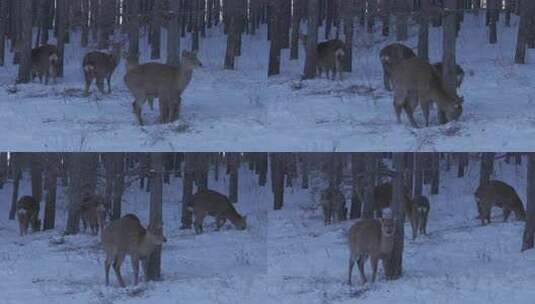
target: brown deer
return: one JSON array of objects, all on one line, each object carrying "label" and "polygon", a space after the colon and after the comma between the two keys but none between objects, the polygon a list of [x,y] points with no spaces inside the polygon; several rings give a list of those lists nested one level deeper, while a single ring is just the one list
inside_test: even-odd
[{"label": "brown deer", "polygon": [[491,222],[491,211],[492,207],[498,207],[503,209],[503,220],[505,223],[513,210],[517,219],[518,220],[525,220],[526,216],[525,210],[522,201],[513,187],[501,181],[495,180],[491,180],[486,183],[479,186],[474,194],[478,209],[480,218],[483,225]]},{"label": "brown deer", "polygon": [[[376,186],[374,189],[374,193],[375,203],[374,209],[376,212],[386,208],[390,208],[393,196],[393,188],[392,183],[386,182]],[[418,232],[418,212],[417,205],[410,198],[408,189],[404,189],[403,200],[403,208],[411,225],[412,235],[414,240],[417,236]]]},{"label": "brown deer", "polygon": [[108,90],[107,94],[111,93],[111,78],[120,60],[122,47],[120,43],[112,43],[112,53],[107,53],[99,51],[93,51],[88,53],[84,56],[82,64],[84,72],[85,82],[84,96],[88,96],[90,87],[93,81],[96,80],[97,87],[102,94],[105,94],[104,85],[104,80],[107,80]]},{"label": "brown deer", "polygon": [[131,257],[134,273],[134,285],[137,285],[139,280],[139,263],[141,260],[145,275],[146,274],[147,260],[154,250],[167,241],[164,236],[154,234],[144,228],[140,223],[139,219],[134,214],[128,214],[119,219],[111,222],[104,230],[102,234],[102,244],[106,255],[105,262],[105,269],[106,285],[109,285],[109,270],[112,264],[118,280],[121,287],[126,287],[120,271],[122,264],[127,254]]},{"label": "brown deer", "polygon": [[55,84],[59,73],[59,58],[57,48],[55,45],[45,44],[31,50],[31,55],[32,65],[31,70],[32,80],[38,77],[41,84],[43,81],[43,75],[45,79],[45,85],[47,85],[51,75]]},{"label": "brown deer", "polygon": [[430,204],[428,198],[422,195],[417,195],[419,196],[414,197],[412,201],[416,214],[415,213],[412,217],[416,219],[416,223],[417,231],[422,234],[427,234],[427,224],[428,216],[430,209]]},{"label": "brown deer", "polygon": [[358,220],[350,229],[348,235],[348,242],[350,254],[349,261],[348,284],[351,285],[352,277],[352,272],[355,262],[357,263],[362,280],[362,284],[366,284],[367,280],[365,274],[365,262],[370,256],[373,273],[372,282],[375,282],[379,260],[383,259],[390,255],[393,249],[394,239],[394,222],[392,218],[383,218],[381,219],[372,219]]},{"label": "brown deer", "polygon": [[448,121],[457,120],[461,115],[463,110],[462,106],[463,98],[456,95],[451,95],[443,86],[441,77],[431,64],[420,58],[411,58],[403,61],[394,67],[391,76],[394,94],[394,106],[398,123],[401,123],[401,111],[405,111],[413,127],[418,128],[418,125],[415,120],[413,114],[414,110],[420,105],[424,114],[426,126],[429,126],[429,116],[431,104],[436,102],[439,112],[439,118],[445,116],[446,121],[441,119],[440,123],[445,123]]},{"label": "brown deer", "polygon": [[20,236],[28,235],[28,229],[31,224],[32,227],[32,231],[36,232],[40,230],[39,209],[40,209],[39,204],[32,196],[23,196],[18,200],[16,205],[17,213],[17,217],[19,224]]},{"label": "brown deer", "polygon": [[416,55],[411,48],[399,43],[393,43],[388,45],[381,50],[379,55],[381,63],[383,67],[384,81],[384,85],[386,90],[390,91],[392,90],[391,85],[391,74],[395,66],[405,60],[416,57]]},{"label": "brown deer", "polygon": [[209,215],[216,218],[216,230],[219,230],[223,226],[227,219],[239,230],[245,230],[247,227],[246,216],[241,216],[236,210],[228,198],[224,195],[215,191],[209,190],[202,190],[194,194],[191,199],[190,210],[195,215],[194,225],[196,233],[203,233],[203,222],[205,217]]},{"label": "brown deer", "polygon": [[127,87],[135,98],[133,105],[133,110],[140,125],[143,125],[142,114],[142,106],[148,98],[159,97],[160,113],[160,123],[166,123],[178,119],[180,110],[181,96],[191,81],[194,68],[203,66],[197,56],[197,52],[192,52],[184,51],[182,54],[182,60],[179,66],[158,63],[154,62],[131,66],[124,78]]},{"label": "brown deer", "polygon": [[[458,64],[456,64],[456,79],[457,87],[460,88],[463,82],[465,75],[464,69]],[[437,63],[433,64],[433,66],[439,74],[440,75],[442,75],[443,71],[442,69],[443,67],[442,61]]]},{"label": "brown deer", "polygon": [[345,220],[347,211],[345,206],[346,202],[344,194],[340,190],[335,187],[330,186],[322,191],[321,192],[321,198],[320,196],[321,205],[323,209],[325,225]]},{"label": "brown deer", "polygon": [[104,225],[105,213],[104,200],[101,196],[97,195],[90,195],[85,197],[82,203],[80,208],[81,212],[81,217],[84,230],[85,232],[88,226],[93,234],[98,235],[99,231],[103,231]]},{"label": "brown deer", "polygon": [[318,60],[318,74],[321,78],[322,73],[325,71],[326,76],[328,79],[331,72],[332,80],[336,80],[336,75],[338,72],[340,80],[344,79],[342,74],[344,58],[346,54],[345,44],[342,40],[334,39],[324,42],[317,44]]}]

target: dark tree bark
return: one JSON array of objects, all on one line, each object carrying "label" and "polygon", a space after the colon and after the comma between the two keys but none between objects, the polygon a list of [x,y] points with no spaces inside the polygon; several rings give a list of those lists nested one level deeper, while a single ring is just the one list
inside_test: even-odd
[{"label": "dark tree bark", "polygon": [[392,254],[384,260],[385,276],[388,280],[394,280],[399,279],[402,275],[402,268],[404,241],[404,225],[405,219],[403,197],[404,193],[403,170],[405,167],[403,153],[394,153],[393,158],[393,165],[395,172],[395,176],[393,180],[393,195],[391,208],[395,226],[394,235],[394,246]]},{"label": "dark tree bark", "polygon": [[270,155],[271,167],[271,171],[272,189],[274,196],[274,210],[282,209],[283,205],[284,197],[284,155],[281,153],[271,153]]},{"label": "dark tree bark", "polygon": [[364,153],[364,176],[363,180],[364,198],[362,214],[362,218],[367,219],[373,218],[373,214],[375,205],[375,198],[374,191],[376,175],[377,161],[377,153]]},{"label": "dark tree bark", "polygon": [[382,8],[382,24],[383,22],[382,29],[382,35],[387,38],[390,34],[390,21],[391,5],[391,1],[393,0],[383,0],[382,3],[383,7]]},{"label": "dark tree bark", "polygon": [[181,229],[191,229],[192,221],[192,213],[187,209],[190,205],[191,200],[193,193],[194,169],[194,156],[190,153],[184,153],[184,167],[182,196],[181,219]]},{"label": "dark tree bark", "polygon": [[230,168],[229,177],[230,177],[229,182],[229,200],[233,203],[239,202],[238,201],[238,174],[240,163],[240,157],[239,153],[229,153],[228,156],[229,170]]},{"label": "dark tree bark", "polygon": [[19,0],[21,7],[21,19],[22,24],[21,33],[21,39],[17,47],[20,54],[20,62],[17,81],[19,83],[27,83],[31,81],[31,74],[30,76],[32,62],[31,64],[32,35],[32,19],[33,21],[32,12],[32,0]]},{"label": "dark tree bark", "polygon": [[180,11],[180,0],[169,0],[170,5],[169,18],[167,34],[167,64],[175,65],[177,66],[180,62],[179,52],[180,47],[179,30],[179,24],[178,20]]},{"label": "dark tree bark", "polygon": [[0,189],[4,189],[3,188],[5,181],[6,183],[8,167],[7,152],[0,152]]},{"label": "dark tree bark", "polygon": [[[449,12],[445,18],[443,26],[443,56],[442,60],[443,64],[443,79],[446,89],[451,95],[455,96],[457,92],[456,60],[456,37],[457,19],[456,14]],[[445,7],[454,10],[456,9],[457,4],[457,0],[445,0],[444,3]],[[439,111],[439,119],[440,123],[446,123],[447,121],[445,114],[441,111]]]},{"label": "dark tree bark", "polygon": [[489,31],[489,43],[492,44],[496,44],[497,42],[497,34],[498,4],[498,0],[487,0],[487,6],[489,18],[489,25],[488,23]]},{"label": "dark tree bark", "polygon": [[535,222],[535,153],[528,153],[527,178],[527,197],[526,222],[523,234],[522,252],[523,251],[534,248]]},{"label": "dark tree bark", "polygon": [[239,39],[239,15],[237,7],[237,1],[224,0],[225,14],[225,20],[228,20],[228,29],[227,46],[226,50],[224,68],[232,70],[235,69],[235,58],[237,54]]},{"label": "dark tree bark", "polygon": [[[151,153],[151,170],[150,174],[151,182],[150,205],[150,209],[148,230],[155,235],[163,235],[162,210],[163,185],[162,181],[163,161],[163,157],[162,153]],[[148,258],[145,277],[149,281],[156,281],[161,279],[161,256],[162,246],[157,246]]]},{"label": "dark tree bark", "polygon": [[517,40],[515,56],[515,64],[526,64],[526,50],[529,40],[530,32],[535,32],[534,27],[535,22],[533,17],[535,14],[535,1],[521,1],[519,5],[521,6],[520,13],[520,19]]},{"label": "dark tree bark", "polygon": [[22,178],[22,169],[21,165],[22,165],[21,159],[22,157],[21,153],[13,153],[11,158],[10,163],[11,170],[13,174],[13,189],[12,193],[11,206],[9,214],[9,219],[14,221],[16,212],[16,204],[18,199],[18,195],[20,183],[20,181]]},{"label": "dark tree bark", "polygon": [[57,178],[59,174],[59,154],[55,153],[47,153],[45,157],[46,164],[45,173],[45,190],[46,188],[45,200],[44,217],[43,230],[54,229],[55,225],[56,200],[57,186]]},{"label": "dark tree bark", "polygon": [[429,61],[429,20],[428,18],[429,14],[429,10],[431,6],[431,0],[422,0],[422,7],[420,11],[421,14],[418,17],[419,28],[418,37],[418,57],[427,61]]},{"label": "dark tree bark", "polygon": [[39,203],[41,202],[42,198],[43,186],[42,173],[42,164],[41,164],[43,160],[40,153],[29,153],[30,167],[31,185],[32,197]]},{"label": "dark tree bark", "polygon": [[5,48],[7,27],[8,15],[8,5],[7,0],[0,0],[0,66],[4,66],[5,64],[5,56],[6,50]]},{"label": "dark tree bark", "polygon": [[481,165],[480,172],[480,185],[486,184],[490,179],[491,176],[493,172],[493,168],[494,158],[495,153],[482,153]]},{"label": "dark tree bark", "polygon": [[425,157],[424,153],[416,152],[417,153],[413,153],[414,161],[414,188],[413,197],[415,197],[419,195],[422,195],[423,190],[423,186],[424,168],[423,166]]},{"label": "dark tree bark", "polygon": [[308,0],[308,29],[307,36],[306,53],[304,73],[303,79],[312,79],[316,77],[318,56],[317,51],[318,34],[319,12],[319,0]]},{"label": "dark tree bark", "polygon": [[291,38],[291,42],[290,59],[293,60],[297,60],[299,57],[299,46],[300,24],[303,17],[305,1],[303,0],[294,0],[293,3],[292,26]]},{"label": "dark tree bark", "polygon": [[440,153],[438,152],[433,152],[431,158],[432,156],[432,175],[431,190],[431,194],[435,195],[439,194],[440,178]]},{"label": "dark tree bark", "polygon": [[271,11],[272,11],[270,23],[270,27],[271,31],[270,40],[271,40],[269,57],[268,72],[268,77],[271,76],[280,74],[281,55],[282,43],[282,18],[283,18],[282,14],[283,2],[286,0],[271,0]]},{"label": "dark tree bark", "polygon": [[467,166],[468,162],[468,153],[457,153],[458,159],[458,172],[457,176],[460,177],[464,177],[465,173],[465,167]]},{"label": "dark tree bark", "polygon": [[58,75],[59,77],[63,77],[64,69],[64,51],[66,39],[67,10],[67,0],[57,0],[56,15],[56,21],[57,43],[57,47],[59,60]]},{"label": "dark tree bark", "polygon": [[406,41],[408,38],[408,23],[409,9],[409,5],[408,0],[399,0],[395,2],[397,4],[395,9],[396,15],[396,36],[398,41]]},{"label": "dark tree bark", "polygon": [[356,219],[361,217],[362,213],[362,201],[363,193],[361,192],[363,188],[363,182],[361,177],[365,171],[365,167],[364,156],[362,153],[351,153],[352,177],[352,192],[350,212],[350,219]]},{"label": "dark tree bark", "polygon": [[345,44],[345,48],[346,54],[344,58],[345,62],[344,71],[348,72],[352,72],[353,68],[352,62],[353,46],[354,18],[355,6],[353,1],[343,1],[342,5],[343,9],[344,26]]},{"label": "dark tree bark", "polygon": [[153,0],[152,14],[150,26],[151,36],[150,34],[151,56],[152,61],[160,58],[161,34],[161,19],[163,0]]},{"label": "dark tree bark", "polygon": [[139,34],[140,22],[139,18],[140,8],[140,0],[128,0],[127,8],[128,14],[127,20],[128,34],[129,45],[127,63],[134,65],[139,63],[139,55],[140,51],[139,44]]}]

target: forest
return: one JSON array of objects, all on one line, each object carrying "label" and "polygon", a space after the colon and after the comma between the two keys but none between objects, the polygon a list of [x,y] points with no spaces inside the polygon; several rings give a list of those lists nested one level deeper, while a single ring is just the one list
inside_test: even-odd
[{"label": "forest", "polygon": [[[531,1],[431,0],[149,0],[1,0],[0,6],[0,70],[1,126],[15,130],[17,136],[5,136],[0,148],[23,147],[25,151],[57,150],[68,151],[122,151],[126,146],[131,150],[151,152],[193,146],[205,151],[221,150],[272,151],[310,151],[317,147],[332,151],[381,150],[385,143],[417,151],[446,151],[474,141],[480,149],[493,150],[495,134],[503,135],[506,150],[520,150],[519,140],[532,131],[530,101],[533,84],[533,51],[535,44],[535,7]],[[396,72],[384,59],[395,56],[400,44],[404,55],[398,60],[416,57]],[[410,95],[412,84],[432,80],[431,94]],[[425,129],[417,104],[399,105],[403,99],[419,99],[425,120]],[[501,124],[514,124],[516,133],[497,128]],[[436,112],[427,99],[438,99]],[[380,139],[372,134],[385,134]],[[23,142],[20,138],[36,139]]]},{"label": "forest", "polygon": [[[534,240],[535,226],[535,155],[530,153],[230,153],[0,153],[0,252],[0,285],[5,303],[26,303],[37,297],[52,303],[74,302],[87,303],[173,303],[177,301],[204,303],[234,303],[237,297],[249,303],[334,303],[394,301],[429,301],[444,303],[454,300],[478,303],[529,303],[532,296],[531,276],[535,270]],[[115,253],[127,239],[121,233],[141,230],[123,257],[122,277],[115,274],[118,258]],[[358,270],[363,257],[364,278],[354,271],[348,282],[348,256]],[[114,262],[108,285],[105,281],[105,266],[111,253]],[[376,281],[372,280],[372,267],[376,258],[380,260]],[[136,277],[135,256],[142,259],[138,282]]]}]

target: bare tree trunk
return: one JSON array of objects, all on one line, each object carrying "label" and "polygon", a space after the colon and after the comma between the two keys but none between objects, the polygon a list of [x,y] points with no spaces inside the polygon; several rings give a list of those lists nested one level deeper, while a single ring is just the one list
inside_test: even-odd
[{"label": "bare tree trunk", "polygon": [[21,35],[21,40],[18,45],[20,54],[21,54],[17,82],[20,83],[27,83],[31,81],[31,60],[32,38],[32,0],[17,0],[21,2],[21,15],[22,22]]},{"label": "bare tree trunk", "polygon": [[396,36],[398,41],[406,41],[408,38],[408,17],[409,13],[408,0],[398,0],[396,10]]},{"label": "bare tree trunk", "polygon": [[498,0],[487,0],[487,8],[489,16],[489,43],[492,44],[496,44],[497,42],[497,34],[498,4]]},{"label": "bare tree trunk", "polygon": [[364,153],[364,169],[365,167],[363,183],[364,193],[364,198],[362,214],[362,218],[367,219],[373,218],[373,214],[375,207],[375,197],[374,193],[376,173],[377,163],[377,153]]},{"label": "bare tree trunk", "polygon": [[414,188],[413,197],[415,197],[419,195],[422,195],[423,189],[423,184],[424,166],[423,168],[424,160],[424,154],[420,152],[415,152],[417,153],[413,153],[414,161]]},{"label": "bare tree trunk", "polygon": [[382,35],[387,38],[390,34],[390,21],[391,5],[391,1],[393,0],[383,0],[382,3],[383,4],[382,11],[382,20],[383,24],[382,29]]},{"label": "bare tree trunk", "polygon": [[45,157],[46,164],[45,175],[45,179],[46,191],[45,200],[44,217],[43,230],[54,229],[55,225],[56,200],[57,184],[57,179],[59,171],[59,155],[56,153],[48,153]]},{"label": "bare tree trunk", "polygon": [[345,63],[344,67],[344,71],[348,72],[352,72],[352,68],[353,66],[352,62],[353,46],[354,18],[355,6],[353,1],[343,1],[343,12],[344,24],[345,44],[346,54],[344,57]]},{"label": "bare tree trunk", "polygon": [[151,35],[151,42],[150,40],[151,48],[151,60],[160,59],[161,34],[161,22],[162,6],[162,0],[153,0],[152,15],[150,27]]},{"label": "bare tree trunk", "polygon": [[169,0],[170,5],[169,18],[167,33],[167,64],[175,65],[179,65],[180,61],[180,56],[179,58],[180,51],[179,26],[178,17],[180,13],[180,0]]},{"label": "bare tree trunk", "polygon": [[427,61],[429,61],[429,26],[428,11],[431,5],[430,0],[422,0],[422,7],[420,11],[421,14],[418,17],[419,28],[418,41],[418,57]]},{"label": "bare tree trunk", "polygon": [[[162,212],[163,182],[162,184],[163,157],[162,153],[151,153],[151,177],[150,210],[148,230],[155,235],[163,235]],[[147,263],[145,278],[149,281],[156,281],[161,279],[161,257],[162,245],[156,247],[149,257]]]},{"label": "bare tree trunk", "polygon": [[530,32],[535,31],[529,27],[534,27],[533,23],[535,23],[532,16],[535,15],[535,1],[531,1],[522,1],[516,5],[521,5],[519,27],[518,31],[516,48],[515,57],[515,63],[520,64],[526,64],[526,49],[528,44]]},{"label": "bare tree trunk", "polygon": [[240,157],[239,153],[229,153],[228,155],[228,159],[230,171],[229,173],[230,177],[229,184],[229,199],[232,203],[236,203],[238,200],[238,174],[240,163]]},{"label": "bare tree trunk", "polygon": [[304,0],[294,0],[293,3],[292,26],[291,40],[291,44],[290,59],[293,60],[297,60],[299,57],[299,46],[300,24],[303,17],[304,5],[305,5]]},{"label": "bare tree trunk", "polygon": [[[226,14],[225,16],[225,20],[228,20],[228,34],[224,68],[232,70],[235,69],[235,58],[237,55],[236,53],[238,49],[239,37],[239,15],[236,7],[237,4],[231,0],[224,0],[224,5]],[[230,4],[234,3],[234,5]]]},{"label": "bare tree trunk", "polygon": [[271,41],[268,70],[268,77],[271,76],[280,74],[281,49],[282,47],[281,42],[282,28],[281,23],[282,13],[281,9],[283,5],[282,2],[286,0],[271,0],[271,7],[272,11],[270,23],[271,27],[271,33],[270,37]]},{"label": "bare tree trunk", "polygon": [[351,153],[352,177],[352,192],[350,212],[350,219],[356,219],[362,216],[362,202],[361,198],[363,197],[362,188],[362,184],[363,184],[361,176],[365,171],[365,167],[364,156],[362,153]]},{"label": "bare tree trunk", "polygon": [[439,194],[440,178],[440,153],[438,152],[433,152],[431,158],[432,156],[432,175],[431,190],[431,194],[435,195]]},{"label": "bare tree trunk", "polygon": [[190,204],[193,193],[194,167],[194,155],[190,153],[184,153],[184,166],[182,198],[181,217],[181,229],[190,229],[192,224],[192,214],[188,208]]},{"label": "bare tree trunk", "polygon": [[527,203],[526,218],[526,222],[523,234],[522,252],[523,251],[534,248],[535,222],[535,153],[528,153],[527,178]]},{"label": "bare tree trunk", "polygon": [[0,66],[4,66],[5,64],[5,56],[6,50],[5,48],[7,27],[8,15],[8,9],[7,0],[0,0]]},{"label": "bare tree trunk", "polygon": [[403,169],[405,168],[404,161],[404,157],[403,153],[394,153],[393,158],[393,165],[395,172],[395,176],[393,180],[393,195],[391,208],[395,226],[394,233],[394,247],[391,256],[387,257],[384,261],[385,275],[388,280],[394,280],[399,279],[402,275],[402,266],[404,242],[404,225],[405,219],[403,198],[404,194]]},{"label": "bare tree trunk", "polygon": [[495,153],[482,153],[480,177],[480,185],[486,184],[490,179],[491,176],[493,172],[493,167],[494,157]]},{"label": "bare tree trunk", "polygon": [[307,36],[306,53],[304,73],[304,79],[312,79],[316,77],[318,56],[317,51],[318,34],[319,12],[319,0],[308,0],[308,29]]},{"label": "bare tree trunk", "polygon": [[127,19],[129,45],[127,62],[130,64],[135,64],[139,63],[139,56],[140,52],[139,43],[139,34],[140,22],[139,18],[140,8],[140,0],[128,0],[128,13],[129,15]]},{"label": "bare tree trunk", "polygon": [[57,46],[59,61],[58,76],[63,78],[64,68],[64,51],[66,39],[66,33],[67,11],[66,7],[67,3],[67,0],[57,0],[56,15],[56,20],[57,42]]},{"label": "bare tree trunk", "polygon": [[16,204],[18,199],[18,195],[20,183],[20,181],[22,178],[22,166],[21,168],[22,163],[21,158],[23,157],[21,153],[13,153],[10,162],[10,166],[14,176],[13,183],[13,188],[12,195],[11,206],[9,214],[9,219],[14,221],[16,212]]},{"label": "bare tree trunk", "polygon": [[[443,80],[446,88],[451,95],[456,95],[457,91],[456,61],[456,38],[457,18],[455,13],[450,12],[445,18],[443,25]],[[445,8],[455,10],[457,5],[457,0],[444,0]],[[442,111],[439,111],[439,120],[442,124],[447,122],[445,115]]]},{"label": "bare tree trunk", "polygon": [[274,196],[274,210],[282,209],[283,205],[284,197],[284,157],[282,153],[270,153],[271,171],[272,189]]},{"label": "bare tree trunk", "polygon": [[8,166],[7,159],[7,152],[0,152],[0,189],[3,189],[4,183],[6,182],[8,170],[7,164]]}]

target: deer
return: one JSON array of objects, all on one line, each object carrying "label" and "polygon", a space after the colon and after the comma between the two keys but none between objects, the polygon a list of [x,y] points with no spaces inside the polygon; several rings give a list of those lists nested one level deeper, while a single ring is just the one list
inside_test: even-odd
[{"label": "deer", "polygon": [[344,194],[338,189],[332,186],[330,186],[321,192],[321,197],[320,199],[324,214],[324,221],[325,225],[345,220],[347,211],[345,205],[346,202]]},{"label": "deer", "polygon": [[513,187],[499,180],[491,180],[486,183],[479,185],[474,194],[474,197],[478,208],[480,221],[484,225],[491,222],[491,211],[492,207],[503,208],[503,222],[507,221],[511,213],[514,212],[517,219],[524,221],[526,217],[526,213],[522,201]]},{"label": "deer", "polygon": [[412,218],[415,218],[416,226],[417,230],[420,234],[427,235],[427,224],[428,216],[430,209],[430,205],[429,201],[427,197],[422,195],[417,195],[412,199],[413,209],[414,215],[413,213]]},{"label": "deer", "polygon": [[124,77],[124,81],[129,90],[135,98],[133,104],[133,110],[139,124],[143,126],[142,113],[142,106],[148,98],[158,97],[160,108],[160,123],[167,123],[178,119],[180,112],[181,96],[191,81],[194,69],[203,65],[198,58],[196,50],[193,52],[183,51],[181,64],[177,66],[152,62],[139,65],[129,65],[129,69]]},{"label": "deer", "polygon": [[[457,88],[460,88],[464,80],[465,74],[465,72],[463,68],[458,64],[456,64],[455,67],[456,78]],[[439,63],[434,63],[433,66],[439,74],[440,75],[442,75],[443,71],[443,66],[442,62],[437,62]]]},{"label": "deer", "polygon": [[35,48],[31,50],[31,63],[32,61],[31,69],[32,81],[37,77],[39,78],[39,82],[42,83],[43,81],[43,75],[45,79],[44,82],[47,86],[51,75],[55,84],[59,73],[59,58],[57,48],[55,45],[45,44]]},{"label": "deer", "polygon": [[105,274],[106,286],[109,286],[109,271],[112,264],[118,280],[121,287],[125,289],[126,285],[120,271],[122,263],[127,255],[131,257],[134,273],[134,285],[139,284],[139,263],[141,262],[145,275],[147,272],[147,259],[156,248],[167,242],[167,239],[162,235],[155,234],[147,230],[142,226],[138,217],[133,214],[127,214],[121,218],[113,221],[105,228],[102,234],[101,239],[105,254]]},{"label": "deer", "polygon": [[366,219],[357,221],[350,229],[348,234],[349,258],[348,285],[352,285],[352,273],[355,262],[357,263],[360,273],[363,286],[368,282],[365,274],[365,263],[369,256],[373,272],[372,282],[375,282],[379,260],[386,258],[392,253],[394,245],[394,234],[395,228],[393,218],[382,218],[380,219]]},{"label": "deer", "polygon": [[111,53],[107,53],[99,51],[92,51],[86,54],[83,59],[82,65],[84,72],[85,83],[84,96],[89,96],[89,91],[93,80],[96,80],[97,87],[102,94],[106,94],[104,87],[104,80],[107,80],[108,90],[107,94],[112,93],[111,84],[111,78],[120,61],[122,45],[119,43],[113,43]]},{"label": "deer", "polygon": [[440,124],[456,120],[462,115],[464,98],[454,93],[450,94],[443,85],[441,77],[431,64],[420,58],[411,58],[403,61],[395,66],[392,71],[391,78],[394,94],[393,103],[398,123],[401,123],[401,114],[403,109],[408,117],[412,126],[418,129],[418,125],[415,120],[413,114],[417,106],[421,106],[425,119],[425,126],[429,127],[429,120],[430,108],[433,102],[438,106]]},{"label": "deer", "polygon": [[17,217],[19,224],[20,237],[21,236],[27,235],[30,224],[33,232],[39,231],[40,226],[39,213],[39,203],[31,196],[22,196],[17,202],[16,207],[17,213]]},{"label": "deer", "polygon": [[224,195],[218,192],[211,190],[201,190],[192,196],[188,209],[195,215],[194,225],[195,231],[198,235],[203,232],[203,221],[206,216],[211,216],[216,218],[216,231],[220,230],[227,220],[231,222],[237,230],[245,230],[247,227],[246,216],[241,216],[236,210],[228,198]]},{"label": "deer", "polygon": [[332,80],[336,80],[336,74],[339,73],[339,79],[342,80],[343,78],[343,64],[346,53],[345,43],[342,40],[335,39],[324,42],[317,44],[318,60],[318,74],[321,78],[323,71],[325,71],[326,77],[329,78],[329,72],[331,72]]},{"label": "deer", "polygon": [[[391,182],[386,182],[376,186],[374,189],[374,193],[375,203],[374,210],[377,212],[383,209],[390,208],[393,196],[393,186]],[[408,219],[411,226],[412,234],[414,240],[417,237],[419,224],[418,223],[418,210],[417,206],[411,198],[410,198],[408,189],[404,188],[403,199],[403,207]]]},{"label": "deer", "polygon": [[89,195],[84,198],[82,203],[80,207],[81,217],[84,230],[85,232],[88,226],[93,234],[98,235],[99,231],[103,231],[104,225],[105,213],[104,200],[101,196],[97,195]]},{"label": "deer", "polygon": [[391,74],[395,66],[402,62],[402,61],[417,57],[413,50],[409,47],[399,43],[392,43],[381,49],[379,56],[383,69],[384,86],[386,90],[390,91],[392,90],[391,81]]}]

